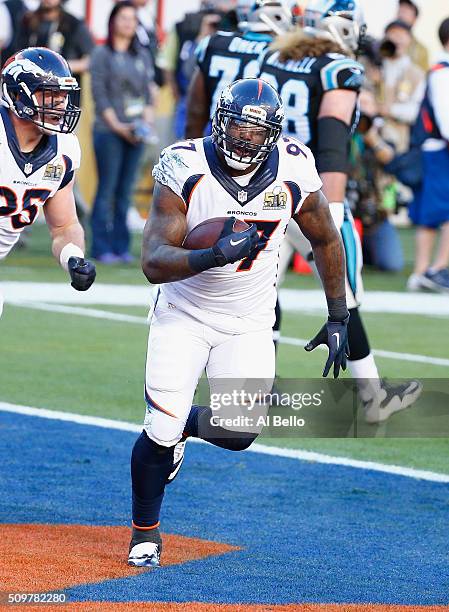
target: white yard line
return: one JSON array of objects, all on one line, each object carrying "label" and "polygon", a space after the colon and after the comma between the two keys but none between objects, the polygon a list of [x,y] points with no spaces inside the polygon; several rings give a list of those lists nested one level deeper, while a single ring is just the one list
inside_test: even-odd
[{"label": "white yard line", "polygon": [[[7,282],[0,282],[0,290],[4,296],[5,302],[20,301],[36,301],[50,303],[76,305],[93,305],[91,304],[142,306],[149,305],[152,288],[149,284],[133,285],[107,284],[96,282],[88,292],[78,292],[72,289],[68,283]],[[408,293],[381,291],[365,291],[363,301],[363,312],[412,314],[449,317],[449,300],[447,295],[442,295],[426,293]],[[286,311],[295,312],[302,312],[309,311],[319,313],[327,313],[324,292],[319,289],[313,290],[285,289],[280,290],[281,305]]]},{"label": "white yard line", "polygon": [[[418,354],[414,354],[395,352],[376,349],[373,349],[372,352],[375,356],[402,361],[406,361],[431,364],[445,367],[449,367],[449,359],[433,357]],[[302,347],[306,345],[308,341],[303,339],[285,337],[281,337],[280,342],[283,343],[295,346],[300,346]],[[327,350],[326,347],[320,346],[323,350]]]},{"label": "white yard line", "polygon": [[[10,303],[15,306],[35,309],[45,311],[62,313],[109,320],[141,324],[147,325],[147,318],[129,315],[96,309],[28,301],[11,301]],[[373,349],[372,353],[376,356],[399,361],[405,361],[430,364],[436,366],[449,367],[449,359],[428,356],[417,354],[404,353]],[[304,347],[309,340],[299,338],[281,337],[280,342],[285,344]],[[326,350],[322,345],[319,349]]]},{"label": "white yard line", "polygon": [[[260,444],[254,444],[247,451],[273,456],[324,464],[334,465],[381,472],[416,479],[441,483],[449,483],[449,474],[445,474],[401,466],[391,465],[376,462],[364,461],[343,457],[337,457],[316,452],[267,446]],[[36,417],[63,421],[105,428],[138,433],[142,432],[142,426],[127,422],[77,414],[17,405],[4,402],[0,402],[0,411]],[[201,439],[190,439],[189,442],[204,443]]]}]

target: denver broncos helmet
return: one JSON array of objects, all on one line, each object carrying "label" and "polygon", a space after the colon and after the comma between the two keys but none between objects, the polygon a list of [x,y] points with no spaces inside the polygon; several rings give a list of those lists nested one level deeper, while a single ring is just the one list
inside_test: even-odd
[{"label": "denver broncos helmet", "polygon": [[315,37],[327,39],[338,43],[344,51],[355,53],[359,47],[361,40],[366,30],[362,9],[359,0],[309,0],[304,13],[303,20],[305,33]]},{"label": "denver broncos helmet", "polygon": [[66,60],[58,54],[46,48],[32,47],[18,52],[7,60],[3,67],[0,77],[2,102],[21,119],[25,119],[32,122],[44,131],[63,133],[70,133],[75,129],[81,113],[80,104],[80,89],[76,80],[71,74]]},{"label": "denver broncos helmet", "polygon": [[225,157],[225,161],[230,167],[240,170],[245,169],[254,164],[259,164],[266,160],[275,147],[281,134],[284,115],[283,105],[280,97],[273,87],[261,79],[242,79],[234,82],[224,89],[219,99],[212,123],[212,138],[215,144]]}]

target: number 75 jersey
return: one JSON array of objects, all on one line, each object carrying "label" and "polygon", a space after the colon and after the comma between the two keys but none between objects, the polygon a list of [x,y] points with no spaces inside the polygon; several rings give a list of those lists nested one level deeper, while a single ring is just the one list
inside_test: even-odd
[{"label": "number 75 jersey", "polygon": [[322,184],[316,169],[313,155],[305,145],[291,138],[283,137],[266,161],[251,174],[232,178],[228,169],[219,158],[211,137],[178,143],[164,150],[153,172],[155,180],[167,186],[182,199],[186,210],[187,232],[206,220],[217,217],[233,217],[256,224],[260,238],[259,245],[254,255],[236,263],[211,269],[184,280],[163,284],[161,290],[166,301],[217,329],[236,333],[272,326],[276,296],[276,284],[279,250],[289,221],[300,209],[308,195],[319,190]]},{"label": "number 75 jersey", "polygon": [[6,257],[18,239],[21,232],[35,221],[46,201],[72,180],[74,172],[80,165],[80,150],[77,138],[74,134],[61,134],[46,136],[32,153],[23,153],[20,149],[16,134],[7,109],[0,106],[0,259]]}]

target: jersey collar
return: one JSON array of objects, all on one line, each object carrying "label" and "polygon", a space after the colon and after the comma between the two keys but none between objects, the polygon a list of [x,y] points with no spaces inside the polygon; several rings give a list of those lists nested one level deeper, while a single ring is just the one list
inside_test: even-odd
[{"label": "jersey collar", "polygon": [[57,135],[47,136],[46,143],[41,146],[41,142],[33,152],[26,154],[21,151],[17,138],[15,130],[10,118],[8,110],[4,107],[0,107],[0,115],[3,121],[8,145],[11,152],[18,166],[26,177],[32,174],[51,161],[57,155]]},{"label": "jersey collar", "polygon": [[204,151],[209,168],[213,176],[220,184],[242,207],[262,193],[270,185],[275,181],[278,173],[279,159],[279,154],[277,145],[264,163],[259,167],[247,186],[241,186],[226,172],[217,154],[216,149],[211,137],[208,137],[203,140]]}]

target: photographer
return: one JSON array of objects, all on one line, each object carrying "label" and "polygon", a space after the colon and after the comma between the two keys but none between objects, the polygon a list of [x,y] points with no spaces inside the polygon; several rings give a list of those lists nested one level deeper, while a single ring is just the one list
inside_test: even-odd
[{"label": "photographer", "polygon": [[361,114],[357,132],[353,138],[351,150],[351,168],[348,182],[347,197],[355,217],[361,220],[363,227],[363,251],[365,264],[371,264],[384,271],[395,272],[402,270],[404,263],[402,248],[396,229],[389,221],[389,214],[396,203],[389,201],[384,190],[385,185],[383,168],[393,160],[396,154],[394,147],[382,138],[381,133],[384,121],[379,115],[379,110],[372,93],[362,90],[359,98]]},{"label": "photographer", "polygon": [[389,24],[385,30],[385,37],[378,48],[380,59],[367,72],[378,107],[379,115],[383,117],[384,123],[382,134],[385,139],[393,144],[398,154],[408,150],[410,134],[410,127],[415,122],[424,93],[425,85],[425,73],[409,58],[408,51],[412,41],[411,28],[404,22],[397,20]]},{"label": "photographer", "polygon": [[91,61],[92,91],[96,109],[94,131],[94,146],[98,171],[98,186],[91,217],[92,239],[92,256],[102,263],[109,264],[121,261],[126,263],[132,260],[129,250],[130,236],[126,220],[133,187],[146,141],[152,137],[153,110],[150,90],[154,75],[150,52],[137,42],[136,33],[138,23],[136,10],[132,2],[125,0],[114,6],[110,15],[107,42],[94,50]]},{"label": "photographer", "polygon": [[416,3],[411,0],[399,0],[398,10],[396,19],[404,22],[409,25],[412,33],[412,41],[408,50],[408,54],[412,60],[412,62],[426,72],[429,68],[429,56],[427,48],[414,36],[413,29],[419,17],[420,12]]}]

